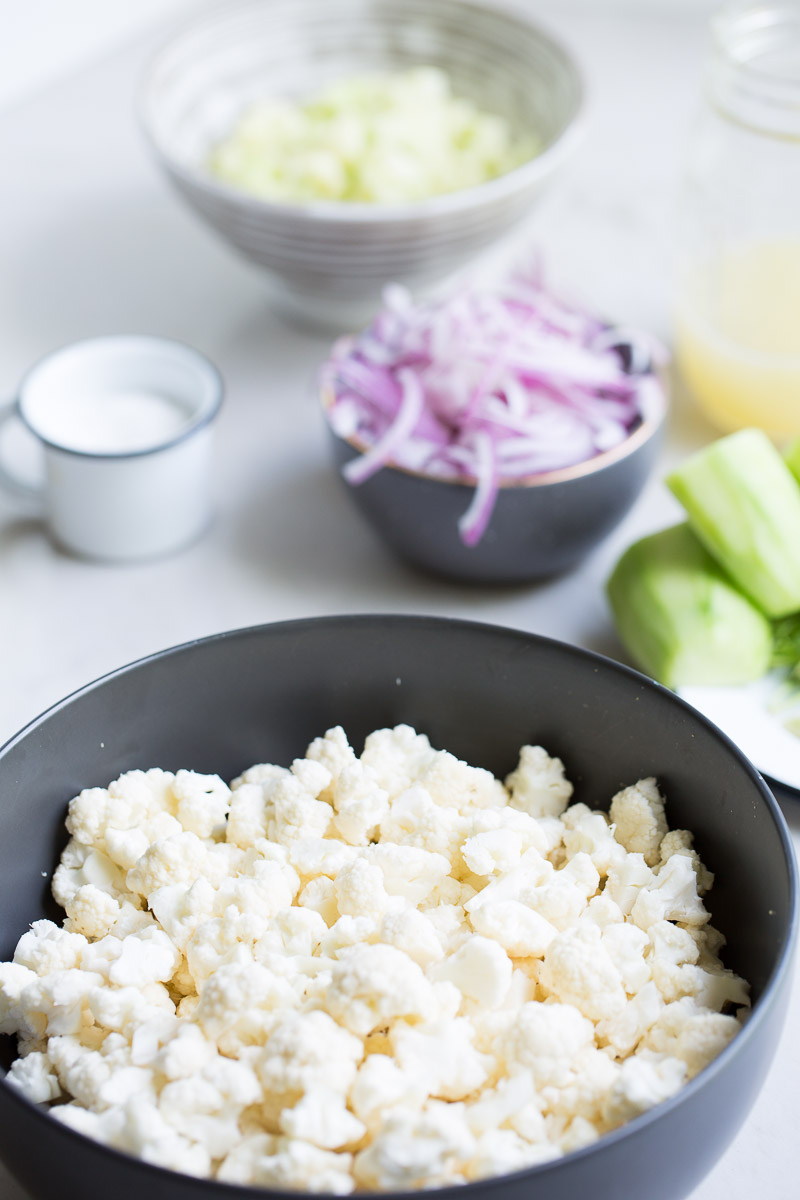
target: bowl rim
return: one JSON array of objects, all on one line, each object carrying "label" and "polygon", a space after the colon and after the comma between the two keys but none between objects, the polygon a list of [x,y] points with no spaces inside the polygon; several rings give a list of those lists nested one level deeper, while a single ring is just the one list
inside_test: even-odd
[{"label": "bowl rim", "polygon": [[[0,757],[50,717],[80,697],[102,686],[107,682],[146,667],[154,661],[187,652],[202,644],[249,637],[272,629],[300,634],[304,628],[329,626],[333,633],[343,625],[373,624],[386,627],[398,624],[470,630],[479,637],[486,633],[559,649],[561,653],[594,663],[596,670],[608,671],[632,680],[646,692],[655,692],[707,730],[738,759],[740,769],[759,794],[774,825],[783,852],[790,902],[790,916],[774,967],[742,1028],[718,1056],[674,1095],[601,1137],[598,1141],[557,1158],[502,1175],[431,1189],[445,1200],[456,1200],[489,1183],[498,1188],[521,1181],[544,1179],[549,1171],[557,1170],[565,1161],[582,1159],[652,1125],[702,1089],[709,1080],[722,1071],[750,1040],[771,1011],[792,964],[800,920],[798,897],[798,867],[788,826],[779,805],[763,777],[722,730],[665,686],[621,662],[571,643],[518,628],[467,619],[416,614],[366,612],[303,618],[248,626],[194,639],[146,655],[101,676],[55,703],[0,746]],[[155,1165],[95,1140],[68,1126],[61,1126],[67,1136],[89,1144],[101,1156],[115,1162],[132,1163],[161,1184],[177,1172]],[[232,1200],[238,1197],[282,1196],[287,1200],[311,1194],[306,1192],[286,1192],[190,1176],[199,1195],[226,1194]],[[8,1101],[49,1124],[55,1118],[0,1077],[0,1089]],[[369,1192],[358,1193],[379,1200],[419,1200],[419,1191]]]},{"label": "bowl rim", "polygon": [[[640,421],[622,442],[585,460],[559,469],[529,474],[524,476],[499,478],[497,484],[499,490],[540,488],[559,485],[596,474],[628,458],[655,436],[664,425],[670,408],[670,386],[668,369],[656,367],[648,375],[660,385],[647,391]],[[461,474],[450,477],[436,476],[421,470],[389,462],[379,468],[429,483],[473,489],[479,484],[476,475]],[[332,385],[323,382],[319,387],[320,402],[327,426],[332,436],[362,455],[371,450],[371,445],[355,435],[343,436],[332,427],[329,414],[335,399]]]},{"label": "bowl rim", "polygon": [[[154,130],[152,90],[161,63],[182,41],[215,15],[236,11],[226,0],[219,0],[176,24],[150,57],[140,77],[135,96],[135,112],[139,127],[150,149],[165,170],[189,190],[199,189],[250,219],[271,217],[298,222],[326,222],[346,226],[386,224],[412,225],[482,207],[524,191],[555,171],[585,133],[587,122],[587,86],[584,72],[563,40],[504,0],[490,6],[478,0],[459,0],[462,8],[505,19],[536,34],[554,52],[569,75],[573,93],[572,110],[560,133],[540,153],[495,178],[474,185],[414,201],[397,203],[314,200],[303,202],[283,202],[261,198],[216,178],[210,171],[180,161],[168,151]],[[251,6],[259,0],[238,0],[238,7]]]}]

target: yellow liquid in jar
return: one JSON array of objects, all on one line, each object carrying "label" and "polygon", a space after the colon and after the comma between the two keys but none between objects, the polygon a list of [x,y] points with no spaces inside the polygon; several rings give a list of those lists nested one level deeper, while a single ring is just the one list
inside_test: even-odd
[{"label": "yellow liquid in jar", "polygon": [[688,271],[678,299],[675,323],[676,358],[688,385],[700,408],[717,427],[726,432],[754,425],[777,437],[800,434],[800,240],[753,243],[727,252]]}]

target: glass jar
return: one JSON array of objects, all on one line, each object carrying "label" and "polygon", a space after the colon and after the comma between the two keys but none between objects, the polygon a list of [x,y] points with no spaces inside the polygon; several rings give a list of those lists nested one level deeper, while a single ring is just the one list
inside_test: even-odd
[{"label": "glass jar", "polygon": [[707,66],[704,106],[691,140],[683,194],[681,243],[675,317],[675,346],[678,365],[697,404],[722,432],[755,425],[777,438],[800,434],[800,3],[782,2],[728,6],[712,22],[712,47]]}]

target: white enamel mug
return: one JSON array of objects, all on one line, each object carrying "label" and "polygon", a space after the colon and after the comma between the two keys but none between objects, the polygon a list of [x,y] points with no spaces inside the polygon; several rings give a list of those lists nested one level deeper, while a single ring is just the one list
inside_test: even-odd
[{"label": "white enamel mug", "polygon": [[6,445],[0,442],[0,485],[35,503],[55,543],[81,556],[108,561],[138,560],[164,555],[196,539],[209,524],[212,513],[212,431],[223,396],[223,382],[216,368],[197,351],[170,340],[146,336],[111,336],[83,341],[54,352],[34,366],[23,379],[16,399],[0,411],[0,424],[16,418],[40,443],[43,461],[41,481],[25,480]]}]

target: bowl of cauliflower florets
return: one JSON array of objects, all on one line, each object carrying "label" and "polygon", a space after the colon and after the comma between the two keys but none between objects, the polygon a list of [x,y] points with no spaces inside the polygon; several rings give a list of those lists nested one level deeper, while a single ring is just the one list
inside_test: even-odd
[{"label": "bowl of cauliflower florets", "polygon": [[227,633],[152,656],[90,685],[37,720],[0,751],[0,1043],[0,1158],[35,1199],[109,1195],[119,1200],[221,1200],[272,1193],[401,1195],[431,1189],[474,1200],[641,1199],[675,1200],[688,1194],[723,1151],[748,1113],[772,1057],[788,999],[796,903],[794,858],[780,811],[760,776],[721,732],[667,690],[616,662],[534,635],[464,621],[402,616],[353,616],[290,622]]}]

